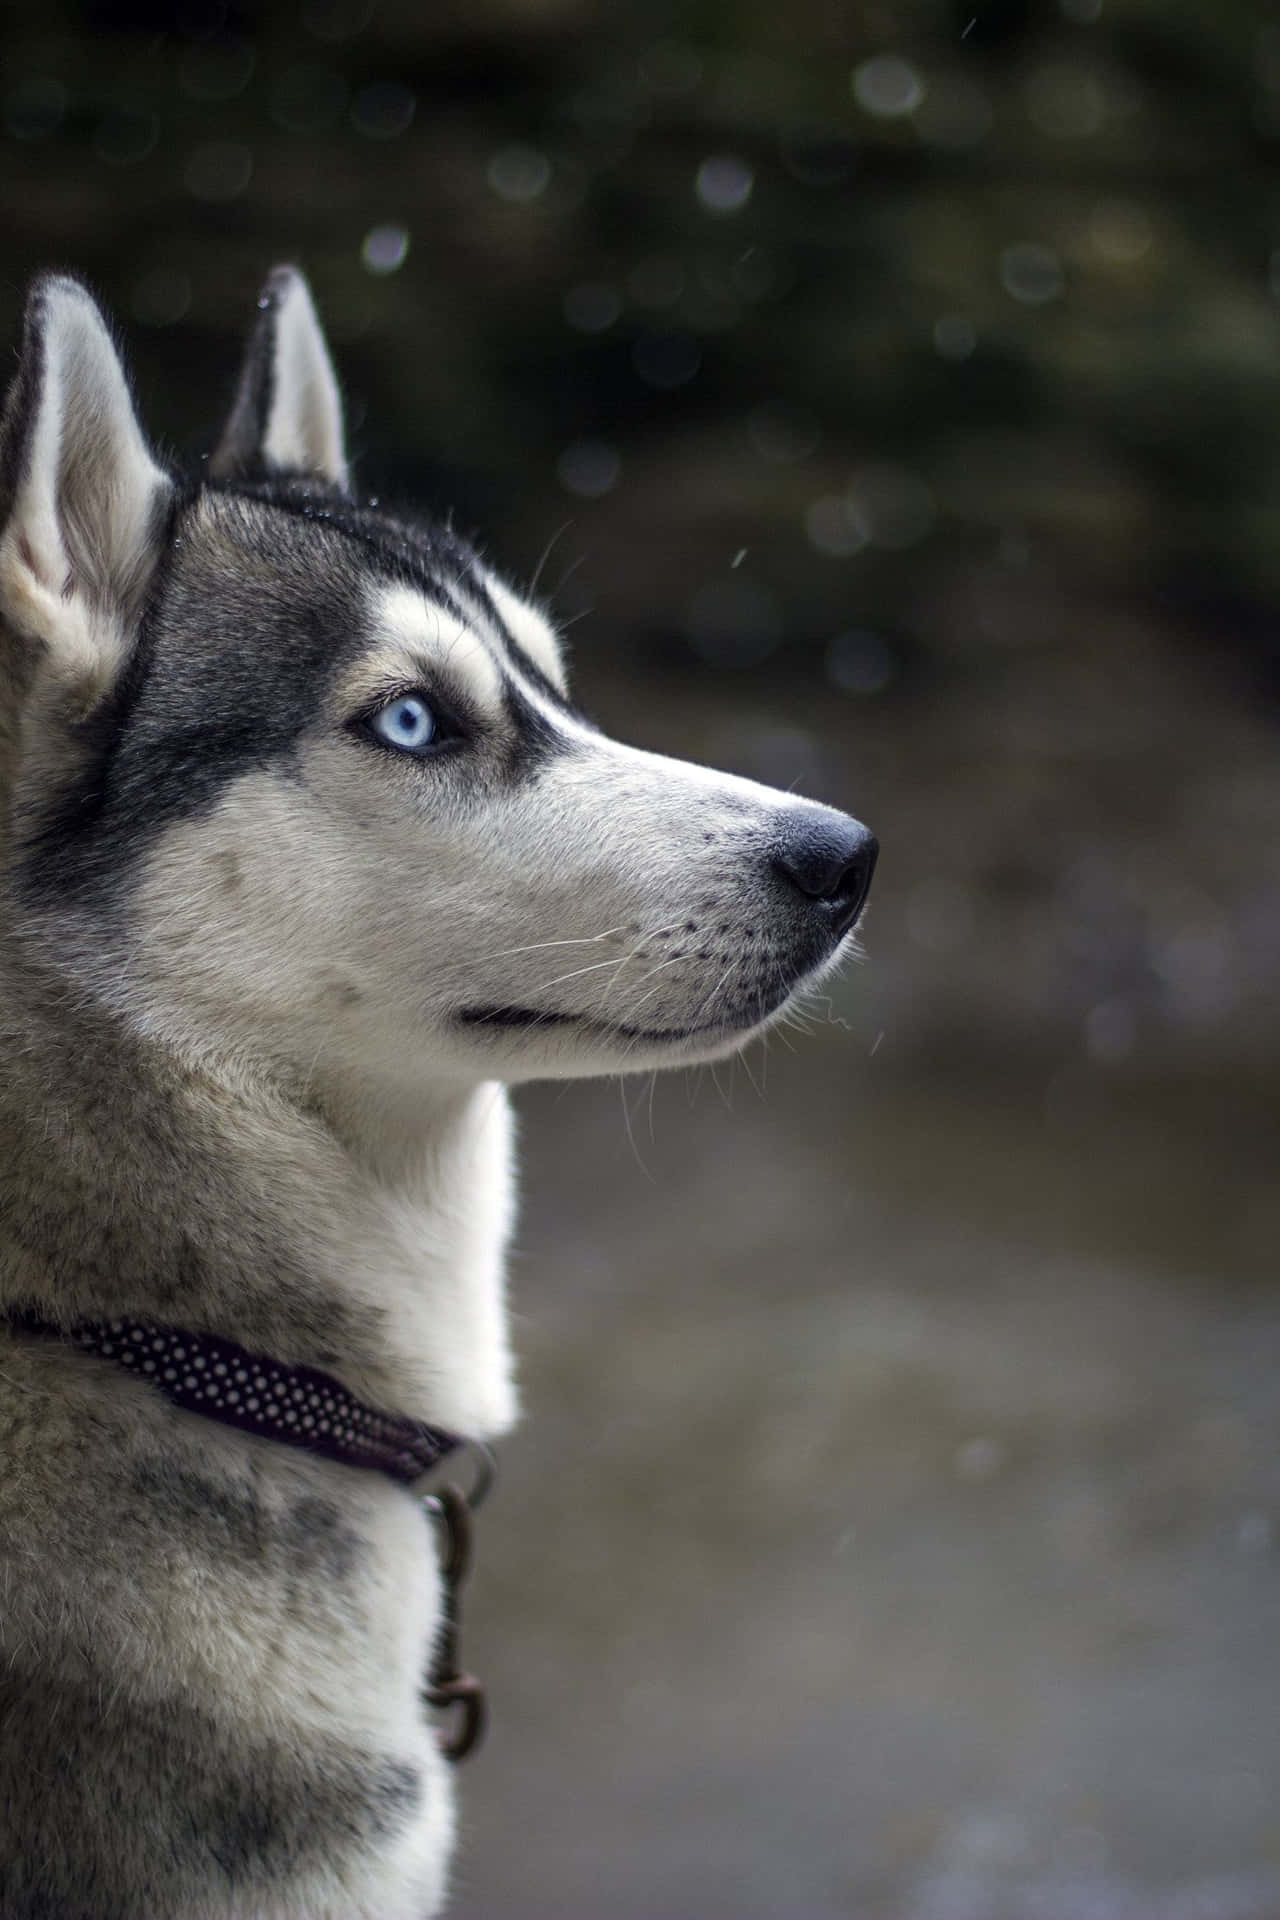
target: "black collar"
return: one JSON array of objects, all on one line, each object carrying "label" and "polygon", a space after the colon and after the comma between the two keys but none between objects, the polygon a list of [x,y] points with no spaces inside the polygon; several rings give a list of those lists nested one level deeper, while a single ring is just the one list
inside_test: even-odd
[{"label": "black collar", "polygon": [[291,1366],[249,1351],[222,1336],[192,1332],[131,1317],[63,1325],[34,1309],[0,1309],[0,1313],[16,1331],[59,1339],[78,1350],[108,1358],[161,1392],[173,1405],[265,1439],[274,1440],[353,1467],[379,1471],[404,1486],[411,1485],[466,1443],[451,1432],[368,1406],[329,1375],[306,1366]]},{"label": "black collar", "polygon": [[[73,1348],[111,1360],[158,1390],[174,1405],[262,1438],[277,1441],[346,1465],[380,1472],[410,1489],[432,1469],[468,1443],[448,1431],[369,1407],[326,1373],[304,1366],[288,1366],[213,1334],[196,1333],[130,1317],[62,1325],[35,1310],[0,1307],[0,1318],[16,1331],[60,1340]],[[480,1683],[461,1669],[458,1643],[459,1595],[470,1565],[470,1515],[491,1484],[492,1459],[480,1446],[480,1476],[468,1497],[449,1485],[427,1495],[423,1505],[444,1530],[447,1546],[442,1560],[443,1616],[423,1696],[436,1710],[461,1712],[452,1732],[442,1738],[442,1750],[451,1761],[461,1760],[482,1738],[486,1722],[485,1695]]]}]

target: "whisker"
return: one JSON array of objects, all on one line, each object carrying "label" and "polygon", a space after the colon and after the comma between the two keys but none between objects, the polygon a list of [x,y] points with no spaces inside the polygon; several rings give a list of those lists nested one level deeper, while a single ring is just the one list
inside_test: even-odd
[{"label": "whisker", "polygon": [[561,983],[606,968],[617,968],[626,963],[618,958],[590,964],[555,977],[542,983],[534,992],[540,994]]},{"label": "whisker", "polygon": [[487,955],[486,959],[491,960],[576,944],[590,944],[597,943],[623,930],[621,924],[595,935],[546,941],[497,951]]},{"label": "whisker", "polygon": [[[553,604],[557,595],[561,593],[573,575],[584,563],[588,555],[584,552],[568,565],[560,576],[554,588],[549,596]],[[568,623],[562,622],[557,622],[562,625]]]},{"label": "whisker", "polygon": [[[633,1023],[635,1014],[642,1005],[661,989],[654,987],[638,999],[630,1002],[625,1010],[628,1025]],[[670,959],[658,965],[645,975],[636,983],[638,987],[670,967],[679,963],[678,959]]]},{"label": "whisker", "polygon": [[573,524],[572,519],[567,519],[551,535],[546,543],[535,568],[527,590],[530,599],[536,594],[538,583],[548,560],[557,543]]},{"label": "whisker", "polygon": [[627,1098],[625,1077],[620,1075],[618,1079],[619,1092],[622,1103],[627,1136],[638,1166],[651,1183],[656,1184],[653,1174],[643,1159],[635,1139],[629,1102]]},{"label": "whisker", "polygon": [[698,1008],[690,1025],[696,1026],[701,1024],[703,1017],[726,981],[734,971],[738,963],[735,958],[724,970]]},{"label": "whisker", "polygon": [[[672,922],[646,932],[642,938],[626,957],[622,965],[628,964],[638,956],[649,943],[665,933],[672,931],[678,923]],[[607,987],[601,1003],[602,1010],[606,1005],[621,975],[621,969]],[[651,978],[653,974],[646,974],[637,985],[641,985],[645,979]]]},{"label": "whisker", "polygon": [[741,1061],[744,1070],[758,1098],[763,1101],[764,1097],[762,1089],[754,1077],[745,1050],[735,1057]]}]

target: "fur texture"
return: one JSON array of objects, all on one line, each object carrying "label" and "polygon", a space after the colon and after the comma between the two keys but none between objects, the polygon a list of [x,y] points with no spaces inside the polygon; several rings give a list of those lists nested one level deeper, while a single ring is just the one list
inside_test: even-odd
[{"label": "fur texture", "polygon": [[[60,278],[37,284],[0,442],[0,1304],[34,1303],[65,1322],[125,1312],[219,1333],[279,1359],[328,1369],[368,1401],[485,1439],[506,1431],[516,1414],[501,1272],[511,1215],[509,1081],[690,1063],[739,1047],[834,959],[864,897],[875,843],[830,809],[607,741],[571,706],[552,624],[445,527],[377,512],[350,497],[337,386],[305,283],[283,268],[269,281],[212,481],[193,485],[166,471],[146,445],[108,328],[84,288]],[[418,1697],[440,1611],[433,1543],[418,1505],[387,1482],[183,1414],[103,1362],[0,1331],[0,1910],[8,1920],[426,1920],[444,1896],[452,1823],[450,1787]]]}]

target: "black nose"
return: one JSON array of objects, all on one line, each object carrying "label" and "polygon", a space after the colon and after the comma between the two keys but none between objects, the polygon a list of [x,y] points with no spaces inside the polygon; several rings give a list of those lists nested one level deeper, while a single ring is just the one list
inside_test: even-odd
[{"label": "black nose", "polygon": [[774,864],[803,894],[829,911],[835,932],[841,936],[855,922],[867,898],[879,847],[872,833],[858,821],[830,811],[817,809],[787,817],[773,848]]}]

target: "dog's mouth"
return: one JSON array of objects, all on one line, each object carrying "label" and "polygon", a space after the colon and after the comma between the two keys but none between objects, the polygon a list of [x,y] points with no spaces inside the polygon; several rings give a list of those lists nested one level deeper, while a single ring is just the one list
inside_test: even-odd
[{"label": "dog's mouth", "polygon": [[739,1029],[745,1031],[759,1023],[775,1009],[762,1005],[742,1016],[719,1018],[704,1024],[678,1028],[648,1029],[617,1023],[602,1022],[586,1016],[514,1006],[478,1006],[462,1008],[457,1017],[460,1023],[469,1027],[512,1030],[524,1034],[566,1027],[612,1040],[639,1041],[654,1044],[675,1044],[693,1039],[724,1035]]},{"label": "dog's mouth", "polygon": [[576,1034],[612,1043],[676,1046],[695,1041],[726,1040],[737,1034],[746,1037],[781,1011],[798,987],[818,973],[831,954],[818,954],[806,964],[775,969],[748,994],[734,995],[729,1005],[712,1012],[705,1001],[689,1024],[675,1027],[648,1028],[619,1021],[607,1021],[588,1014],[504,1004],[480,1004],[461,1007],[454,1018],[466,1028],[504,1032],[518,1039],[558,1030],[571,1030]]}]

